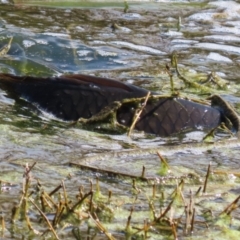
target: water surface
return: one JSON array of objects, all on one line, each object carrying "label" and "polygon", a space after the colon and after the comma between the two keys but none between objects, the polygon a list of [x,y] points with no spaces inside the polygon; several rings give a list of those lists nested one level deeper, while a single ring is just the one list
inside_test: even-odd
[{"label": "water surface", "polygon": [[[214,85],[210,85],[211,92],[202,95],[195,89],[182,90],[183,84],[175,75],[175,85],[181,93],[193,98],[202,98],[213,93],[221,94],[236,107],[239,108],[239,103],[240,25],[240,5],[234,1],[219,1],[211,2],[199,1],[193,2],[177,1],[142,3],[129,3],[129,10],[124,13],[124,3],[120,2],[114,4],[83,6],[78,5],[49,7],[31,2],[16,1],[16,4],[0,4],[0,47],[5,46],[13,36],[11,48],[6,56],[0,57],[0,71],[18,75],[49,76],[70,73],[81,73],[113,78],[156,91],[160,94],[170,94],[169,78],[165,71],[165,65],[170,62],[170,58],[173,52],[177,53],[180,70],[187,78],[203,82],[211,72],[215,72],[227,87],[220,89]],[[239,168],[239,147],[237,143],[228,150],[228,145],[196,147],[195,143],[201,141],[205,134],[199,131],[166,138],[161,138],[140,133],[134,133],[131,138],[124,135],[112,135],[85,130],[54,119],[50,116],[30,109],[23,104],[15,103],[0,89],[0,154],[1,180],[17,184],[10,191],[9,195],[17,195],[20,187],[18,184],[22,176],[24,163],[37,162],[35,176],[50,189],[71,174],[74,179],[66,185],[71,189],[75,186],[83,185],[89,187],[89,179],[97,177],[95,172],[81,171],[77,168],[68,166],[69,162],[81,162],[102,168],[125,173],[140,174],[143,165],[147,166],[147,175],[154,177],[158,176],[156,169],[160,164],[155,152],[160,149],[174,169],[180,169],[179,176],[186,171],[204,175],[210,160],[215,167],[219,166],[231,170]],[[104,173],[101,180],[107,185],[102,188],[125,190],[126,183],[113,179],[105,178]],[[181,147],[173,151],[167,146],[165,151],[161,146],[170,145]],[[226,134],[219,133],[214,140],[226,139]],[[115,187],[111,186],[111,181],[115,181]],[[181,143],[189,143],[186,148]]]}]

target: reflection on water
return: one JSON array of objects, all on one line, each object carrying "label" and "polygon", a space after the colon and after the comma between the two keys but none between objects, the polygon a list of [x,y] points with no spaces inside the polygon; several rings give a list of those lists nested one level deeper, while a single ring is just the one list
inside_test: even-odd
[{"label": "reflection on water", "polygon": [[[170,53],[177,51],[179,58],[179,66],[185,75],[193,79],[200,75],[206,77],[212,70],[229,83],[227,91],[212,90],[223,95],[237,106],[239,102],[239,85],[235,84],[239,78],[240,50],[239,46],[240,38],[240,17],[239,13],[240,5],[234,2],[222,1],[216,1],[210,4],[202,3],[181,3],[169,4],[160,2],[131,6],[128,13],[124,13],[122,8],[48,8],[35,6],[13,5],[0,5],[0,49],[13,37],[12,45],[7,55],[0,58],[0,71],[21,75],[49,76],[67,73],[85,73],[115,78],[157,91],[164,94],[169,94],[170,89],[168,76],[164,71],[166,63],[170,62]],[[18,165],[27,162],[38,162],[40,174],[38,178],[43,181],[51,174],[53,183],[59,181],[70,173],[78,173],[78,169],[66,168],[62,171],[56,172],[54,167],[86,157],[91,157],[99,153],[106,153],[128,149],[156,148],[161,145],[168,144],[176,145],[182,142],[196,142],[205,135],[198,132],[176,137],[164,139],[137,133],[130,139],[124,135],[111,135],[96,133],[69,126],[65,123],[55,120],[40,114],[36,109],[31,109],[19,103],[15,105],[0,89],[0,160],[1,173],[3,180],[14,182],[22,175],[22,169]],[[206,153],[190,150],[181,151],[176,154],[172,154],[169,158],[174,165],[180,165],[201,172],[202,166],[212,161],[216,164],[226,164],[230,167],[237,168],[239,155],[236,147],[231,153],[222,152],[219,159],[218,155],[220,151],[217,147],[213,152]],[[131,161],[133,169],[149,163],[149,170],[154,169],[159,163],[152,151],[145,159],[134,155],[125,159],[106,157],[105,161],[111,161],[111,165],[119,170],[130,171],[126,166]],[[186,90],[191,97],[196,97],[194,91]],[[81,172],[83,178],[87,178],[89,173]],[[119,27],[111,28],[114,23]],[[98,164],[96,158],[93,163]]]}]

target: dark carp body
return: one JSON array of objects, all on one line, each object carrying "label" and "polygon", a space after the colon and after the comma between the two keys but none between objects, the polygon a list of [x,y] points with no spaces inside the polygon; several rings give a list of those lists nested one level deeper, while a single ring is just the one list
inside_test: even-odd
[{"label": "dark carp body", "polygon": [[[63,120],[71,121],[75,121],[81,118],[88,119],[97,114],[103,109],[116,101],[121,101],[125,99],[138,98],[143,98],[147,95],[148,91],[133,85],[122,83],[115,80],[83,75],[69,75],[57,77],[43,78],[32,77],[28,76],[20,77],[8,74],[0,74],[0,87],[8,92],[10,97],[17,98],[22,98],[44,110]],[[223,119],[223,113],[217,108],[200,104],[180,98],[166,97],[160,97],[158,98],[150,98],[143,110],[140,117],[135,126],[136,130],[159,135],[160,136],[166,136],[186,130],[203,129],[211,129],[217,127]],[[134,102],[122,104],[117,110],[116,118],[119,123],[126,126],[131,126],[137,107]]]},{"label": "dark carp body", "polygon": [[[160,136],[166,136],[183,131],[196,129],[203,130],[216,128],[221,122],[222,117],[220,111],[216,109],[209,106],[203,105],[180,98],[164,97],[153,100],[149,100],[144,108],[140,118],[138,122],[136,123],[135,128],[137,130],[159,135]],[[126,126],[130,126],[131,125],[134,114],[131,110],[133,107],[124,105],[118,109],[117,116],[118,122]]]}]

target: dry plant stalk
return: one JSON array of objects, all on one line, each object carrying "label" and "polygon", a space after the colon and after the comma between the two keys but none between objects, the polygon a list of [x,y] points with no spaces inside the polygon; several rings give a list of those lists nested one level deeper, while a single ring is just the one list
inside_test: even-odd
[{"label": "dry plant stalk", "polygon": [[195,213],[196,209],[194,207],[193,209],[192,217],[191,224],[191,230],[190,228],[191,233],[193,233],[194,227],[195,217]]},{"label": "dry plant stalk", "polygon": [[0,217],[1,219],[1,226],[2,228],[1,233],[2,231],[1,235],[2,239],[4,236],[5,228],[5,224],[4,217],[2,216]]},{"label": "dry plant stalk", "polygon": [[189,205],[188,203],[185,207],[185,215],[186,219],[185,222],[184,231],[187,236],[188,233],[188,228],[190,220],[189,213]]},{"label": "dry plant stalk", "polygon": [[210,175],[211,163],[209,163],[207,172],[206,177],[204,182],[203,193],[206,193],[208,179]]},{"label": "dry plant stalk", "polygon": [[143,103],[141,108],[137,112],[134,117],[134,119],[130,127],[127,135],[130,136],[132,131],[134,128],[136,124],[139,119],[142,112],[146,105],[149,98],[151,94],[151,92],[148,92],[145,98],[145,99],[144,103]]},{"label": "dry plant stalk", "polygon": [[220,215],[225,214],[230,215],[232,211],[236,209],[238,207],[237,204],[240,199],[240,194],[236,199],[223,210],[220,214]]},{"label": "dry plant stalk", "polygon": [[52,209],[57,209],[57,205],[49,195],[48,197],[48,195],[44,190],[41,194],[40,198],[42,207],[42,211],[45,212],[46,210],[46,205],[49,209],[54,210]]},{"label": "dry plant stalk", "polygon": [[240,177],[240,172],[231,171],[219,170],[215,170],[211,171],[215,174],[217,174],[221,175],[219,174],[224,175],[233,175],[237,177]]},{"label": "dry plant stalk", "polygon": [[165,158],[161,155],[159,151],[157,151],[157,154],[161,162],[159,173],[161,176],[164,176],[168,174],[169,173],[169,169],[170,169],[168,164]]},{"label": "dry plant stalk", "polygon": [[163,164],[169,169],[169,166],[165,158],[163,157],[159,151],[158,150],[157,154]]},{"label": "dry plant stalk", "polygon": [[109,240],[115,240],[115,239],[107,230],[102,224],[98,218],[96,214],[97,213],[94,213],[94,217],[92,216],[90,212],[89,211],[89,215],[91,219],[95,224],[100,231],[104,233]]},{"label": "dry plant stalk", "polygon": [[51,203],[54,207],[56,210],[58,206],[57,205],[51,197],[52,196],[50,196],[44,191],[43,190],[43,195],[46,200],[47,202],[48,200],[48,204],[51,206],[49,202],[51,202]]},{"label": "dry plant stalk", "polygon": [[156,183],[154,181],[154,184],[152,186],[152,198],[154,199],[156,196]]},{"label": "dry plant stalk", "polygon": [[[92,194],[90,196],[90,201],[89,208],[89,212],[92,213],[93,211],[93,196],[94,196],[93,192],[94,194],[93,190],[91,190]],[[91,187],[91,189],[92,189],[92,188]]]},{"label": "dry plant stalk", "polygon": [[128,217],[127,223],[125,229],[126,232],[130,232],[131,224],[130,226],[131,222],[132,215],[134,208],[132,207],[130,211],[130,213]]},{"label": "dry plant stalk", "polygon": [[197,191],[196,190],[195,196],[198,196],[200,193],[202,189],[202,186],[200,186]]},{"label": "dry plant stalk", "polygon": [[112,196],[112,192],[113,191],[109,190],[108,195],[108,203],[112,202],[111,201]]},{"label": "dry plant stalk", "polygon": [[[184,180],[182,179],[181,179],[180,183],[179,183],[172,193],[170,195],[171,197],[175,197],[178,193],[179,195],[179,192],[182,192],[184,184]],[[183,203],[185,201],[183,197],[183,195],[180,196],[183,198]]]},{"label": "dry plant stalk", "polygon": [[19,202],[16,206],[13,207],[12,212],[12,216],[11,221],[14,222],[19,216],[19,214],[21,214],[21,218],[25,220],[27,220],[27,199],[29,198],[28,195],[28,190],[30,185],[30,181],[31,177],[30,173],[33,168],[36,164],[36,162],[34,162],[32,166],[29,167],[27,163],[25,166],[25,171],[23,175],[25,181],[23,181],[22,190],[22,195]]},{"label": "dry plant stalk", "polygon": [[54,195],[58,190],[62,188],[62,184],[61,184],[57,186],[53,191],[48,194],[50,196]]},{"label": "dry plant stalk", "polygon": [[52,222],[52,224],[54,227],[60,222],[61,218],[62,215],[64,210],[65,210],[65,207],[63,203],[61,202],[59,202],[58,207],[56,210],[56,212]]},{"label": "dry plant stalk", "polygon": [[161,214],[160,215],[156,220],[156,222],[159,222],[168,212],[171,208],[172,205],[174,201],[174,198],[169,204],[163,213]]},{"label": "dry plant stalk", "polygon": [[149,230],[152,226],[152,223],[151,223],[146,220],[144,220],[144,223],[142,228],[136,227],[133,228],[138,230],[134,233],[132,234],[135,235],[139,233],[142,232],[144,233],[143,239],[145,240],[149,238],[148,237],[147,234]]},{"label": "dry plant stalk", "polygon": [[171,226],[173,235],[174,236],[174,240],[178,240],[177,234],[176,225],[174,222],[171,222]]},{"label": "dry plant stalk", "polygon": [[67,193],[65,187],[64,181],[62,181],[62,185],[64,196],[65,205],[67,209],[68,212],[70,209],[70,207],[68,201]]},{"label": "dry plant stalk", "polygon": [[166,68],[165,68],[168,75],[169,75],[170,79],[170,81],[171,93],[174,94],[174,89],[173,74],[171,72],[170,68],[168,64],[166,64]]},{"label": "dry plant stalk", "polygon": [[97,167],[85,165],[82,163],[71,163],[71,165],[73,165],[82,168],[80,169],[85,169],[90,170],[94,172],[102,172],[106,174],[113,175],[117,177],[119,176],[123,177],[127,177],[135,179],[139,179],[143,181],[155,180],[157,178],[153,177],[144,177],[137,175],[115,171],[105,169]]},{"label": "dry plant stalk", "polygon": [[92,200],[93,192],[92,190],[90,191],[83,196],[71,209],[72,213],[79,205],[81,205],[85,199],[89,196],[91,196],[91,198]]},{"label": "dry plant stalk", "polygon": [[178,240],[177,233],[177,229],[175,228],[177,228],[176,224],[173,219],[174,212],[174,208],[171,208],[171,212],[170,216],[169,221],[171,228],[173,236],[174,236],[174,240]]},{"label": "dry plant stalk", "polygon": [[145,169],[146,169],[144,165],[142,168],[142,171],[141,178],[145,178]]},{"label": "dry plant stalk", "polygon": [[185,209],[186,218],[185,227],[185,234],[188,234],[189,232],[189,228],[191,232],[192,228],[193,229],[195,214],[194,205],[193,196],[192,192],[190,192],[190,197],[189,202],[186,206]]},{"label": "dry plant stalk", "polygon": [[28,228],[33,231],[36,232],[32,226],[32,225],[28,216],[26,216],[26,220]]},{"label": "dry plant stalk", "polygon": [[55,238],[59,240],[59,236],[58,238],[57,234],[54,229],[52,225],[46,216],[41,210],[34,202],[33,200],[29,198],[29,201],[33,204],[40,214],[44,219],[46,222],[51,231],[55,237]]}]

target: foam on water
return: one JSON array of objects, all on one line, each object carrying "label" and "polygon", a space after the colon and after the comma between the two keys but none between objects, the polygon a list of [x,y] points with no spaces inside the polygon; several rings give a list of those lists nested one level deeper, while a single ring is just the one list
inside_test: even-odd
[{"label": "foam on water", "polygon": [[207,40],[213,40],[219,42],[240,42],[240,37],[238,37],[234,35],[211,35],[207,36],[202,37]]},{"label": "foam on water", "polygon": [[28,40],[23,40],[23,46],[26,48],[28,48],[36,44],[35,43],[35,42]]},{"label": "foam on water", "polygon": [[139,45],[137,45],[132,43],[120,41],[113,41],[109,43],[116,46],[124,47],[134,50],[140,51],[152,54],[157,54],[161,55],[166,54],[166,53],[156,49],[150,47]]},{"label": "foam on water", "polygon": [[213,43],[199,43],[193,46],[195,48],[210,50],[212,50],[225,51],[225,52],[239,55],[240,53],[240,48],[238,47],[228,45],[224,45]]},{"label": "foam on water", "polygon": [[211,60],[215,62],[221,62],[232,63],[232,60],[217,53],[213,52],[211,52],[207,57],[208,60]]}]

